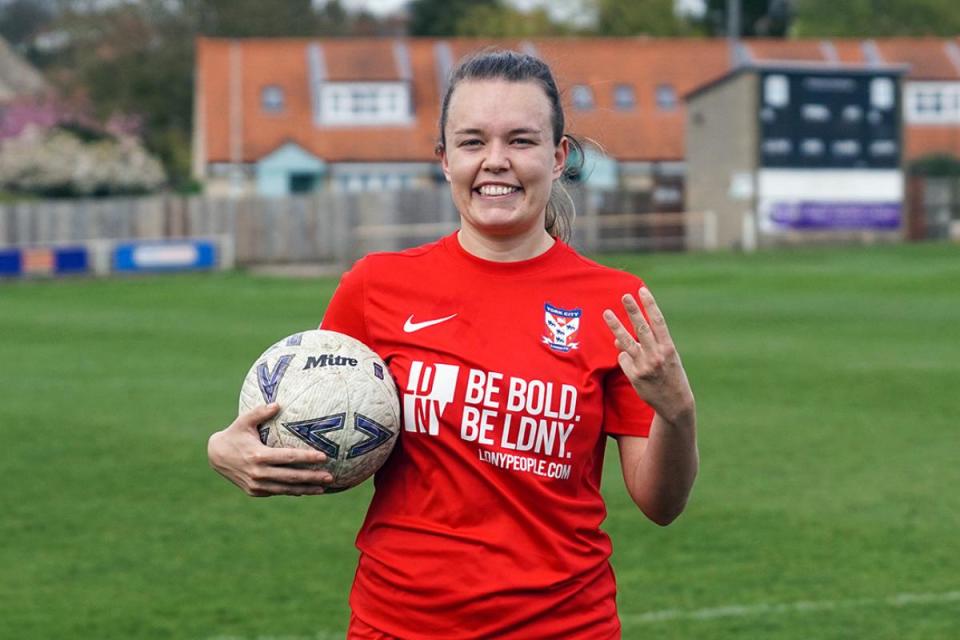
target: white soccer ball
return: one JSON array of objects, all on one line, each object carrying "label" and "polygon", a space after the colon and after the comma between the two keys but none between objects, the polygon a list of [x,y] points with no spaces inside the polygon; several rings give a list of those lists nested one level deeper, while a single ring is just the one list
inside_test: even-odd
[{"label": "white soccer ball", "polygon": [[311,448],[324,452],[329,459],[324,463],[312,467],[329,471],[334,477],[326,492],[341,491],[359,484],[382,466],[395,444],[400,427],[399,401],[395,384],[384,362],[363,343],[347,335],[327,330],[309,330],[289,336],[270,347],[254,362],[243,383],[239,403],[240,414],[273,401],[279,403],[281,410],[275,417],[259,426],[261,441],[271,447]]}]

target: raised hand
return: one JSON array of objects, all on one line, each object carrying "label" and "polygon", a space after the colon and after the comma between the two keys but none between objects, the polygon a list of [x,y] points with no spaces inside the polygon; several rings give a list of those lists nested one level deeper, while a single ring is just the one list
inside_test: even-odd
[{"label": "raised hand", "polygon": [[614,336],[616,345],[620,352],[618,356],[619,365],[641,398],[649,404],[659,415],[672,424],[678,424],[684,420],[692,420],[694,413],[694,397],[678,354],[667,327],[665,319],[654,298],[646,287],[642,287],[638,292],[643,311],[633,295],[625,294],[621,299],[635,333],[636,339],[609,308],[603,312],[604,319]]},{"label": "raised hand", "polygon": [[324,485],[332,481],[330,472],[296,467],[294,465],[316,465],[326,461],[326,455],[318,451],[289,448],[274,448],[263,445],[259,437],[257,426],[274,416],[280,409],[278,405],[272,404],[255,408],[239,416],[230,426],[212,435],[208,442],[208,457],[211,465],[215,470],[251,496],[264,497],[275,495],[313,495],[324,493]]}]

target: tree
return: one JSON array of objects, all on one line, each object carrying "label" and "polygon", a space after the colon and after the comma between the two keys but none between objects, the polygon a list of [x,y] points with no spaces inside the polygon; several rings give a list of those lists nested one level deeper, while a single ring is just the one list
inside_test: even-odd
[{"label": "tree", "polygon": [[142,123],[142,135],[148,149],[160,157],[175,186],[187,182],[190,171],[189,160],[190,130],[192,113],[193,29],[186,15],[173,10],[171,3],[160,0],[143,0],[139,4],[117,3],[99,6],[82,3],[66,3],[55,26],[67,35],[67,43],[48,69],[48,77],[54,78],[67,99],[89,103],[98,119],[105,121],[116,115],[137,115]]},{"label": "tree", "polygon": [[613,36],[649,35],[654,36],[675,36],[688,34],[693,30],[685,21],[674,14],[674,0],[593,0],[596,17],[596,31],[598,35]]},{"label": "tree", "polygon": [[538,37],[569,34],[571,30],[567,27],[554,22],[545,8],[536,8],[526,12],[508,6],[498,7],[482,5],[470,8],[456,26],[456,35],[467,36],[513,38]]},{"label": "tree", "polygon": [[8,140],[0,148],[0,187],[15,193],[30,193],[53,197],[67,197],[145,193],[159,188],[165,181],[163,167],[133,139],[115,139],[86,132],[68,131],[61,128],[42,132],[34,129],[17,138]]},{"label": "tree", "polygon": [[[230,37],[255,37],[283,36],[290,37],[315,35],[318,24],[317,17],[313,10],[311,0],[284,0],[280,2],[266,2],[262,0],[182,0],[184,14],[192,19],[198,32],[204,35]],[[336,7],[330,10],[335,16]]]},{"label": "tree", "polygon": [[40,28],[50,23],[54,17],[54,10],[48,3],[35,0],[14,0],[0,7],[0,35],[15,47],[24,48]]},{"label": "tree", "polygon": [[146,147],[161,157],[174,186],[189,183],[195,37],[199,35],[222,37],[246,37],[343,35],[358,29],[368,34],[376,32],[380,24],[372,15],[347,13],[339,0],[331,0],[315,11],[310,0],[284,0],[280,2],[253,0],[142,0],[136,2],[103,2],[99,0],[60,0],[59,13],[55,26],[66,35],[66,44],[48,68],[48,76],[57,79],[60,87],[67,95],[89,100],[99,118],[104,121],[116,114],[140,115]]},{"label": "tree", "polygon": [[[785,37],[789,31],[793,14],[793,0],[736,0],[740,6],[740,31],[739,36],[748,37],[760,36],[765,37]],[[728,35],[728,0],[707,0],[707,10],[701,23],[702,28],[710,35]],[[831,6],[844,4],[835,1]]]},{"label": "tree", "polygon": [[454,36],[459,34],[458,28],[462,26],[465,18],[473,11],[484,9],[503,10],[504,6],[501,0],[414,0],[409,4],[410,22],[409,29],[412,36]]},{"label": "tree", "polygon": [[932,36],[955,37],[960,30],[960,14],[955,0],[848,0],[841,2],[826,0],[796,0],[796,18],[792,35],[800,37],[865,37],[902,36]]}]

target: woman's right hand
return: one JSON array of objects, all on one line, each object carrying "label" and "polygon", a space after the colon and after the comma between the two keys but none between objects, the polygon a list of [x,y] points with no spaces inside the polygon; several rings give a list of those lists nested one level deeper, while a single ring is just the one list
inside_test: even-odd
[{"label": "woman's right hand", "polygon": [[215,433],[209,438],[207,451],[210,464],[214,469],[249,495],[256,497],[265,497],[275,495],[311,495],[322,494],[326,485],[332,481],[332,475],[327,471],[299,468],[292,465],[314,465],[327,461],[326,455],[319,451],[289,448],[274,448],[265,446],[260,439],[257,427],[275,415],[280,409],[277,403],[255,408],[240,415],[229,427]]}]

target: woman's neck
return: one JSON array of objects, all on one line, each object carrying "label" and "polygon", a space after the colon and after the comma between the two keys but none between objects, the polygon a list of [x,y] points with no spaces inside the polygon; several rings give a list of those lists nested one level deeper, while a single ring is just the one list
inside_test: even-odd
[{"label": "woman's neck", "polygon": [[462,225],[457,237],[462,248],[468,253],[482,259],[497,262],[513,262],[531,259],[543,254],[555,243],[555,239],[547,233],[543,227],[535,228],[530,232],[522,234],[508,235],[501,237],[480,233],[466,225]]}]

